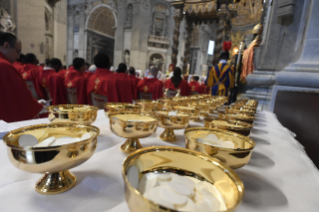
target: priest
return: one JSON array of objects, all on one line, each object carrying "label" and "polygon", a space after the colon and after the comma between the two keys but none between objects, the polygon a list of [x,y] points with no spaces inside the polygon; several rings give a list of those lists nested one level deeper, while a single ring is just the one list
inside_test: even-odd
[{"label": "priest", "polygon": [[133,99],[132,82],[128,77],[127,72],[127,68],[126,64],[122,63],[120,63],[116,72],[117,72],[115,75],[119,81],[117,89],[120,94],[120,102],[128,103],[132,103]]},{"label": "priest", "polygon": [[140,80],[140,79],[136,77],[136,72],[134,67],[130,67],[129,69],[129,73],[128,77],[131,81],[131,87],[132,85],[131,89],[132,93],[134,99],[138,99],[138,97],[137,86]]},{"label": "priest", "polygon": [[21,52],[22,46],[21,42],[13,35],[10,33],[0,33],[0,94],[1,98],[0,105],[0,119],[1,119],[7,122],[12,122],[31,119],[35,117],[39,114],[43,107],[41,104],[40,104],[33,98],[31,93],[28,89],[24,81],[12,64],[18,59]]},{"label": "priest", "polygon": [[21,74],[24,67],[26,63],[25,59],[25,55],[21,54],[20,55],[20,56],[18,60],[14,63],[13,64],[13,65],[20,74]]},{"label": "priest", "polygon": [[181,75],[182,71],[181,68],[177,67],[176,67],[173,72],[173,76],[165,82],[165,89],[174,90],[172,91],[180,90],[180,95],[183,96],[189,96],[190,94],[190,87],[188,83],[188,82],[183,79],[182,79]]},{"label": "priest", "polygon": [[199,81],[199,77],[197,76],[193,76],[191,82],[190,81],[189,85],[191,89],[191,93],[192,92],[200,94],[201,93],[201,89],[200,85],[198,81]]},{"label": "priest", "polygon": [[152,99],[155,100],[156,100],[163,97],[163,90],[164,86],[163,82],[162,82],[156,78],[158,74],[158,70],[155,66],[151,66],[149,72],[148,76],[146,77],[138,83],[137,88],[137,89],[141,96],[142,93],[152,94]]}]

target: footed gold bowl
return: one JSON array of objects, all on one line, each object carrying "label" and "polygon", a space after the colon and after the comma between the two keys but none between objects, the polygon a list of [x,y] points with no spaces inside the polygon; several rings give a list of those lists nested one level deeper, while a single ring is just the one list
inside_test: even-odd
[{"label": "footed gold bowl", "polygon": [[158,101],[142,99],[140,100],[135,100],[135,102],[136,104],[142,106],[141,113],[146,115],[147,114],[153,114],[154,112],[155,111],[162,110],[164,106],[164,103]]},{"label": "footed gold bowl", "polygon": [[[86,125],[67,123],[55,123],[51,124],[45,124],[30,126],[14,130],[6,134],[3,138],[3,140],[7,147],[8,156],[11,163],[16,167],[24,171],[35,173],[40,173],[45,174],[38,181],[35,186],[35,190],[40,194],[49,195],[58,194],[66,191],[72,188],[76,183],[76,177],[68,170],[83,163],[93,155],[97,145],[97,137],[100,131],[97,127]],[[80,137],[86,133],[91,134],[91,138],[81,141],[65,145],[44,147],[34,148],[36,147],[21,147],[18,141],[21,135],[27,134],[36,135],[39,142],[41,142],[45,139],[53,136],[57,138],[66,136],[73,137]]]},{"label": "footed gold bowl", "polygon": [[173,210],[150,200],[143,196],[140,192],[130,181],[127,175],[132,166],[137,171],[134,176],[139,180],[146,174],[151,172],[158,173],[172,173],[211,184],[215,186],[225,200],[226,211],[231,212],[235,211],[243,199],[244,191],[244,187],[243,183],[234,171],[222,162],[216,159],[195,151],[178,147],[159,146],[155,147],[149,147],[138,150],[128,156],[123,163],[122,170],[122,174],[125,185],[125,195],[126,201],[131,212],[174,212],[177,210]]},{"label": "footed gold bowl", "polygon": [[94,106],[86,105],[70,104],[67,104],[63,105],[53,105],[46,108],[49,114],[48,118],[49,118],[50,122],[54,123],[67,122],[71,122],[81,124],[91,124],[96,120],[97,116],[98,108]]},{"label": "footed gold bowl", "polygon": [[204,119],[205,125],[205,127],[211,128],[215,128],[227,130],[231,131],[247,136],[250,134],[250,130],[253,128],[252,124],[234,119],[227,119],[213,118],[207,117]]},{"label": "footed gold bowl", "polygon": [[158,121],[159,126],[166,129],[164,131],[160,136],[160,140],[161,139],[165,141],[176,141],[177,139],[174,133],[174,130],[179,129],[183,129],[187,127],[189,123],[190,117],[190,116],[183,113],[178,113],[175,115],[169,115],[169,112],[167,111],[159,111],[156,113],[156,117]]},{"label": "footed gold bowl", "polygon": [[105,105],[104,103],[105,109],[105,114],[108,118],[109,117],[114,114],[124,113],[127,114],[140,114],[141,112],[141,108],[143,108],[139,105],[137,105],[126,103],[106,103]]},{"label": "footed gold bowl", "polygon": [[[239,168],[247,164],[251,157],[252,151],[255,146],[255,144],[253,140],[247,137],[237,133],[220,129],[200,127],[190,128],[186,129],[184,133],[185,137],[185,148],[190,149],[200,152],[204,154],[218,159],[230,167],[234,169]],[[219,139],[223,141],[230,141],[234,144],[234,148],[228,148],[217,146],[208,142],[204,142],[210,134],[214,134]]]},{"label": "footed gold bowl", "polygon": [[112,132],[118,136],[125,138],[128,138],[125,143],[121,146],[121,150],[128,153],[132,152],[143,147],[140,143],[139,138],[144,138],[148,137],[154,133],[155,133],[158,126],[158,121],[154,118],[137,114],[119,114],[110,116],[110,127]]},{"label": "footed gold bowl", "polygon": [[252,124],[253,124],[253,123],[255,119],[255,117],[247,114],[239,113],[235,114],[237,113],[228,113],[224,114],[222,113],[218,113],[219,117],[219,118],[224,119],[235,119],[246,122]]},{"label": "footed gold bowl", "polygon": [[195,121],[199,121],[200,111],[201,110],[197,107],[195,106],[190,107],[186,106],[174,106],[174,110],[178,111],[177,112],[186,114],[190,116],[190,120]]}]

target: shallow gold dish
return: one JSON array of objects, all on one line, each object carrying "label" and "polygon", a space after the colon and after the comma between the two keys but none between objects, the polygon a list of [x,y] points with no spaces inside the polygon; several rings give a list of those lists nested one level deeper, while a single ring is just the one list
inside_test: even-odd
[{"label": "shallow gold dish", "polygon": [[95,121],[97,117],[97,113],[99,109],[97,107],[88,105],[70,104],[67,104],[63,105],[53,105],[46,108],[48,112],[48,117],[51,123],[71,122],[81,124],[91,124]]},{"label": "shallow gold dish", "polygon": [[165,130],[160,136],[160,140],[161,139],[165,141],[176,141],[177,139],[174,133],[174,130],[177,129],[183,129],[187,127],[189,123],[190,117],[190,116],[183,113],[178,113],[175,115],[169,115],[169,112],[167,111],[160,111],[156,112],[156,117],[158,121],[159,126],[166,129]]},{"label": "shallow gold dish", "polygon": [[125,113],[126,114],[140,114],[141,112],[141,108],[143,108],[139,105],[137,105],[126,103],[106,103],[104,104],[105,108],[105,114],[108,118],[109,117],[113,114]]},{"label": "shallow gold dish", "polygon": [[158,126],[158,121],[154,118],[137,114],[118,114],[110,116],[110,127],[112,132],[117,135],[124,138],[128,138],[125,143],[121,146],[121,150],[128,153],[136,150],[142,148],[142,146],[139,141],[139,138],[144,138],[148,137],[154,133],[155,133]]},{"label": "shallow gold dish", "polygon": [[[190,128],[186,129],[184,133],[185,137],[185,148],[195,150],[204,154],[218,159],[230,167],[234,169],[239,168],[247,164],[251,157],[252,151],[256,144],[251,139],[247,137],[234,132],[224,130],[220,129],[200,127],[195,128]],[[235,148],[233,149],[215,146],[211,144],[205,143],[198,141],[198,139],[204,139],[210,134],[214,134],[220,139],[224,141],[230,141],[234,143]]]},{"label": "shallow gold dish", "polygon": [[183,106],[174,106],[173,109],[180,113],[183,113],[190,116],[190,120],[195,121],[199,121],[200,111],[200,109],[195,106],[191,107]]},{"label": "shallow gold dish", "polygon": [[126,201],[131,212],[172,212],[177,210],[172,210],[147,199],[129,182],[127,175],[129,169],[134,166],[138,169],[139,179],[147,173],[152,172],[169,172],[178,174],[184,176],[195,178],[198,180],[207,182],[214,185],[219,191],[225,200],[227,211],[232,212],[236,210],[243,198],[244,190],[244,186],[242,182],[235,172],[226,165],[215,158],[209,157],[201,153],[187,149],[178,147],[159,146],[155,147],[150,147],[141,149],[129,155],[125,160],[122,167],[122,174],[125,185],[125,195]]},{"label": "shallow gold dish", "polygon": [[153,114],[154,112],[155,111],[162,110],[164,106],[164,103],[158,101],[150,100],[140,99],[142,100],[135,100],[135,102],[136,104],[141,106],[142,107],[141,112],[143,114]]},{"label": "shallow gold dish", "polygon": [[207,117],[204,119],[205,125],[205,127],[211,128],[215,128],[227,130],[235,132],[245,136],[247,136],[250,134],[250,130],[253,128],[252,124],[234,119],[227,119],[213,118]]},{"label": "shallow gold dish", "polygon": [[[86,125],[67,123],[55,123],[51,124],[45,124],[30,126],[14,130],[6,134],[3,138],[3,140],[7,146],[8,156],[11,163],[16,167],[24,171],[35,173],[43,173],[44,175],[38,181],[35,186],[35,189],[38,193],[48,195],[58,194],[66,191],[72,188],[76,183],[76,177],[68,170],[77,166],[83,163],[87,160],[94,154],[97,144],[97,137],[100,131],[97,127]],[[71,137],[80,137],[86,133],[91,133],[91,138],[81,141],[65,145],[44,147],[39,148],[31,147],[20,147],[18,141],[19,137],[24,134],[33,134],[38,132],[42,133],[41,139],[38,138],[39,142],[51,136],[60,137],[68,136]]]}]

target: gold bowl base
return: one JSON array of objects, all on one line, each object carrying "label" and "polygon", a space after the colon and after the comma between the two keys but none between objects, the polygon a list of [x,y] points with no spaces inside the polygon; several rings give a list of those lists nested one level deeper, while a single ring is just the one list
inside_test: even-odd
[{"label": "gold bowl base", "polygon": [[121,146],[121,150],[126,153],[130,153],[142,148],[143,148],[141,144],[140,143],[138,138],[131,138],[127,139],[125,143]]},{"label": "gold bowl base", "polygon": [[174,141],[177,141],[177,138],[174,133],[174,130],[169,128],[165,128],[165,131],[160,135],[160,139],[166,141],[172,141],[170,142]]},{"label": "gold bowl base", "polygon": [[45,173],[40,180],[38,180],[35,186],[35,190],[39,193],[45,195],[53,195],[57,194],[62,193],[74,187],[76,183],[76,177],[68,170],[63,170],[65,171],[61,171],[52,173]]}]

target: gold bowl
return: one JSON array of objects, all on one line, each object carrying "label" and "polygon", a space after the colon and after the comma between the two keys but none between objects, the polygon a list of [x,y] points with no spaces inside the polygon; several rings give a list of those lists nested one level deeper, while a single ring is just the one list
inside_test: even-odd
[{"label": "gold bowl", "polygon": [[235,132],[245,136],[247,136],[250,134],[250,130],[253,128],[252,124],[234,119],[229,119],[211,118],[207,117],[204,119],[205,125],[205,127],[211,128],[215,128],[227,130]]},{"label": "gold bowl", "polygon": [[126,114],[140,114],[141,112],[141,108],[143,108],[139,105],[132,104],[126,103],[106,103],[105,105],[104,103],[105,109],[105,114],[108,118],[109,117],[113,114],[125,113]]},{"label": "gold bowl", "polygon": [[[58,194],[66,191],[72,188],[76,183],[76,177],[68,170],[83,163],[87,160],[94,154],[97,144],[97,137],[100,131],[97,127],[87,125],[68,123],[52,123],[50,124],[45,124],[30,126],[14,130],[6,134],[3,138],[3,140],[7,146],[7,150],[9,159],[14,166],[24,171],[35,173],[43,173],[44,175],[36,182],[35,189],[39,194],[49,195]],[[18,141],[21,135],[28,134],[35,135],[40,143],[45,139],[53,136],[57,138],[66,136],[73,137],[80,137],[86,133],[90,133],[92,138],[69,144],[57,146],[41,147],[36,148],[31,146],[27,147],[21,147]]]},{"label": "gold bowl", "polygon": [[194,106],[190,107],[184,106],[173,106],[174,110],[178,111],[177,112],[186,114],[190,116],[190,120],[195,121],[199,121],[200,111],[200,109],[198,107]]},{"label": "gold bowl", "polygon": [[[214,157],[218,159],[230,167],[234,169],[239,168],[247,164],[251,157],[252,151],[256,144],[251,139],[247,137],[234,132],[224,130],[220,129],[200,127],[195,128],[190,128],[186,129],[184,133],[185,137],[185,148],[195,150],[209,156]],[[233,149],[222,147],[215,146],[212,144],[200,141],[199,139],[204,139],[211,134],[216,135],[220,140],[225,141],[230,141],[234,144],[235,148]]]},{"label": "gold bowl", "polygon": [[122,168],[122,174],[125,185],[125,195],[126,201],[131,212],[175,212],[175,211],[157,203],[147,199],[131,184],[127,175],[131,167],[135,166],[138,170],[136,178],[141,179],[146,174],[150,172],[161,173],[165,173],[169,172],[183,176],[193,178],[196,180],[203,181],[214,185],[224,198],[226,207],[228,212],[234,212],[243,199],[244,191],[244,187],[243,183],[234,171],[226,165],[215,158],[209,157],[201,153],[187,149],[178,147],[158,146],[156,147],[152,147],[144,148],[133,153],[128,156],[123,163]]},{"label": "gold bowl", "polygon": [[235,119],[246,122],[252,124],[253,124],[255,118],[256,117],[252,116],[246,114],[240,113],[235,114],[231,113],[224,114],[222,113],[218,113],[219,117],[222,119]]},{"label": "gold bowl", "polygon": [[91,124],[95,121],[97,117],[97,113],[99,109],[98,107],[88,105],[70,104],[66,104],[64,105],[54,105],[47,107],[49,121],[53,123],[70,122],[81,124]]},{"label": "gold bowl", "polygon": [[178,113],[175,115],[169,115],[169,111],[159,111],[156,113],[156,117],[158,121],[158,125],[163,128],[165,128],[164,132],[160,135],[160,139],[164,140],[165,141],[176,141],[177,139],[174,133],[174,130],[177,129],[183,129],[187,127],[189,123],[190,117],[190,116],[183,113]]},{"label": "gold bowl", "polygon": [[155,111],[162,110],[164,106],[164,103],[158,101],[142,99],[140,100],[135,100],[135,102],[136,104],[141,106],[142,107],[141,112],[143,114],[153,114],[154,112]]},{"label": "gold bowl", "polygon": [[243,114],[247,115],[252,116],[255,114],[255,111],[247,109],[239,108],[241,109],[234,108],[227,106],[223,106],[225,107],[221,107],[217,108],[217,111],[221,113],[234,114]]},{"label": "gold bowl", "polygon": [[110,127],[112,132],[118,136],[125,138],[127,138],[126,142],[121,146],[121,150],[128,153],[132,152],[138,149],[143,148],[139,141],[139,138],[144,138],[148,137],[154,133],[155,133],[158,125],[158,121],[154,118],[137,114],[117,114],[110,117]]}]

